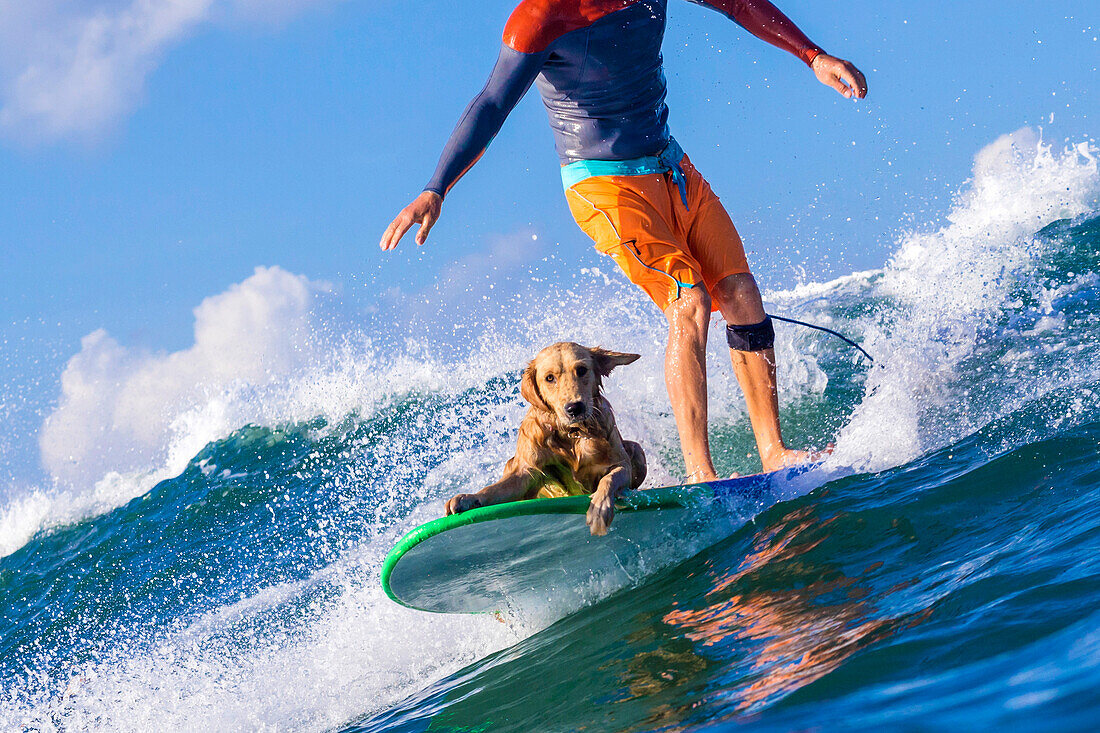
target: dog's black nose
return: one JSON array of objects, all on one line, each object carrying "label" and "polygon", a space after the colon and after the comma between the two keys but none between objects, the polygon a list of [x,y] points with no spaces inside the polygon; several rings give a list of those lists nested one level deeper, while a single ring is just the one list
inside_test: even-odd
[{"label": "dog's black nose", "polygon": [[576,418],[581,416],[586,412],[585,404],[581,401],[575,401],[566,404],[564,408],[566,413],[569,417]]}]

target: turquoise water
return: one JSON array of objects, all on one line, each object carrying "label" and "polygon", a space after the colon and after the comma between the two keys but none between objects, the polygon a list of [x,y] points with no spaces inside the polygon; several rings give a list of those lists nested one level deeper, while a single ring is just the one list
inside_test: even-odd
[{"label": "turquoise water", "polygon": [[[64,400],[43,433],[70,441],[69,483],[18,489],[0,519],[0,728],[7,730],[262,730],[617,731],[994,728],[1089,731],[1100,714],[1100,211],[1095,154],[1087,146],[1059,153],[1021,135],[984,150],[944,225],[902,235],[883,269],[767,295],[774,311],[838,327],[859,337],[878,359],[874,367],[826,336],[785,328],[780,333],[785,426],[791,443],[838,442],[829,479],[771,504],[716,517],[712,543],[696,554],[660,557],[662,569],[581,608],[567,603],[520,609],[505,619],[418,613],[389,602],[377,585],[381,558],[401,533],[439,514],[444,498],[500,470],[522,412],[517,369],[541,343],[563,336],[646,354],[608,381],[623,434],[645,444],[656,484],[680,477],[660,369],[660,317],[598,273],[577,284],[597,310],[563,313],[473,342],[467,355],[441,355],[416,344],[382,350],[373,342],[313,352],[278,380],[258,387],[239,379],[156,403],[148,385],[111,405],[110,424],[82,454],[92,412],[79,412],[81,431],[62,431],[82,403]],[[721,471],[755,470],[748,428],[717,337],[711,347],[714,442]],[[118,432],[135,393],[170,416],[141,432]]]},{"label": "turquoise water", "polygon": [[630,731],[742,728],[765,730],[904,727],[933,729],[1008,726],[1012,729],[1091,730],[1095,725],[1100,696],[1100,427],[1094,422],[992,457],[980,438],[968,439],[899,469],[836,481],[808,496],[773,507],[724,541],[647,582],[566,618],[520,643],[453,674],[354,730],[607,730]]}]

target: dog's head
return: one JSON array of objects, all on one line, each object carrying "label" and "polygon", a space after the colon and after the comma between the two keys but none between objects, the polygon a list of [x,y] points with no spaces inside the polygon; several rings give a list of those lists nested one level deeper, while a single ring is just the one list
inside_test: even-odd
[{"label": "dog's head", "polygon": [[629,364],[640,358],[638,354],[611,352],[598,347],[589,348],[570,342],[560,342],[547,347],[538,353],[525,370],[521,384],[521,395],[537,409],[551,414],[559,424],[565,426],[578,424],[592,419],[602,384],[602,378],[608,375],[614,367]]}]

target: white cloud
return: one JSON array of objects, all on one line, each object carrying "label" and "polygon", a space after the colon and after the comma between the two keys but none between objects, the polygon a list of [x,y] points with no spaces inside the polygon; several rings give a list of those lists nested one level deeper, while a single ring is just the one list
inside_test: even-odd
[{"label": "white cloud", "polygon": [[283,20],[306,7],[330,0],[75,0],[0,0],[0,129],[6,137],[32,142],[97,136],[130,112],[140,99],[147,78],[167,52],[205,23],[225,15],[261,23]]},{"label": "white cloud", "polygon": [[[224,415],[213,414],[235,401],[218,397],[261,388],[307,367],[311,358],[317,294],[328,287],[276,267],[259,269],[249,278],[218,295],[207,298],[195,309],[194,345],[187,349],[170,353],[151,353],[122,346],[102,329],[83,337],[81,351],[70,359],[62,375],[60,404],[42,426],[39,443],[43,465],[54,477],[68,484],[85,484],[109,472],[123,473],[143,469],[170,448],[185,461],[206,441],[218,437]],[[190,421],[210,422],[210,430],[196,430]],[[178,445],[180,436],[195,436],[184,445]]]}]

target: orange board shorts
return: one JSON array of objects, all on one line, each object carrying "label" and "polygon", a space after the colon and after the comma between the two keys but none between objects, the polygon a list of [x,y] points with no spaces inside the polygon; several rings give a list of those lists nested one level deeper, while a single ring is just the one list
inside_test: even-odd
[{"label": "orange board shorts", "polygon": [[706,181],[685,155],[681,162],[686,182],[688,206],[684,205],[679,188],[670,172],[636,175],[593,176],[580,181],[565,191],[572,215],[581,228],[594,241],[597,250],[612,257],[631,281],[642,288],[663,311],[680,296],[681,289],[702,283],[710,293],[718,282],[729,275],[750,273],[741,238],[727,212]]}]

